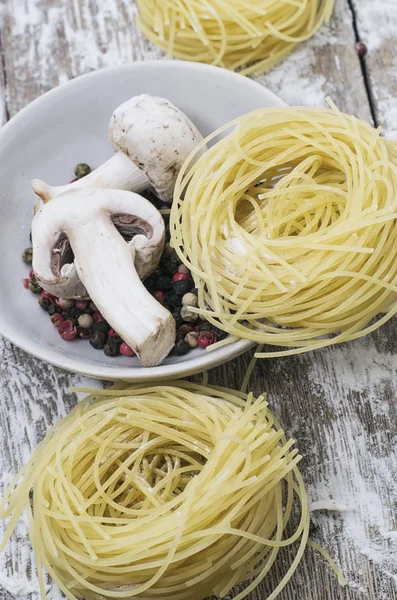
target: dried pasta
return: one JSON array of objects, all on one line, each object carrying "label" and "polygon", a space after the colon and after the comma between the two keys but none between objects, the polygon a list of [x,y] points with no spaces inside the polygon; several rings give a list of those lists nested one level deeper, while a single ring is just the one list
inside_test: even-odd
[{"label": "dried pasta", "polygon": [[245,338],[261,344],[281,347],[256,353],[260,357],[278,356],[299,353],[361,337],[382,325],[397,312],[397,162],[394,144],[382,138],[379,129],[374,129],[367,123],[341,112],[330,102],[331,108],[265,108],[244,116],[210,136],[204,143],[214,144],[194,165],[189,158],[180,174],[171,213],[171,241],[182,261],[191,269],[198,290],[199,308],[193,310],[231,335],[223,344],[236,338]]},{"label": "dried pasta", "polygon": [[312,37],[322,24],[330,18],[334,4],[333,0],[228,0],[137,0],[139,12],[138,22],[143,33],[154,43],[171,55],[182,59],[207,63],[235,70],[241,69],[242,74],[261,73],[278,62],[294,49],[296,45]]},{"label": "dried pasta", "polygon": [[[300,457],[269,411],[265,397],[186,382],[173,382],[154,386],[143,386],[123,384],[88,397],[52,429],[7,491],[0,507],[0,517],[10,519],[1,548],[7,543],[24,508],[29,512],[30,534],[38,568],[42,599],[46,597],[42,565],[69,599],[139,598],[144,599],[201,600],[212,594],[225,597],[236,584],[253,579],[235,598],[241,600],[267,576],[281,548],[295,544],[297,551],[288,571],[269,596],[269,600],[276,598],[296,569],[307,544],[309,525],[309,514],[305,488],[297,466]],[[297,505],[301,505],[296,519],[290,519]],[[292,521],[296,531],[285,535]],[[28,500],[32,490],[32,507]]]}]

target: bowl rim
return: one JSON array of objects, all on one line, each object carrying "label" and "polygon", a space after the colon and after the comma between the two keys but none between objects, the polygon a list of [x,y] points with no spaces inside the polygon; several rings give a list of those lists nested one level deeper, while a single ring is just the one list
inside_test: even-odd
[{"label": "bowl rim", "polygon": [[[5,319],[0,315],[0,334],[21,349],[35,357],[59,368],[79,374],[99,379],[143,382],[151,380],[168,379],[183,377],[205,371],[237,357],[253,347],[255,343],[249,340],[241,339],[225,345],[213,351],[204,351],[202,356],[181,362],[160,365],[156,367],[118,367],[99,365],[69,358],[64,356],[58,351],[45,348],[40,342],[32,341],[9,325]],[[0,128],[0,141],[11,135],[14,128],[36,111],[36,107],[42,104],[42,108],[58,96],[62,95],[65,88],[69,90],[83,86],[89,81],[100,78],[107,74],[132,73],[138,72],[142,69],[166,70],[175,69],[187,69],[191,71],[215,71],[223,78],[244,80],[244,85],[253,89],[262,91],[264,96],[271,97],[276,106],[285,106],[284,102],[266,87],[255,81],[236,73],[216,66],[193,62],[178,60],[148,60],[122,65],[103,68],[76,77],[46,92],[35,99],[23,108]]]}]

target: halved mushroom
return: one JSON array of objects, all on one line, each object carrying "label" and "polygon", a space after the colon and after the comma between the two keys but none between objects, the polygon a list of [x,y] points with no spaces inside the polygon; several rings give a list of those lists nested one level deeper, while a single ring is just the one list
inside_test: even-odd
[{"label": "halved mushroom", "polygon": [[[175,343],[175,322],[171,314],[151,296],[139,279],[152,272],[159,262],[165,239],[164,223],[160,214],[151,203],[135,193],[117,190],[82,189],[76,188],[59,196],[51,202],[42,206],[35,216],[32,223],[33,267],[37,278],[44,290],[66,297],[65,289],[76,282],[67,277],[74,270],[71,264],[62,262],[71,258],[62,249],[68,239],[74,256],[75,274],[107,321],[132,348],[145,366],[157,366],[168,354]],[[122,237],[130,234],[135,235],[129,243]]]},{"label": "halved mushroom", "polygon": [[199,131],[188,117],[168,100],[145,94],[133,98],[119,106],[112,115],[108,131],[109,139],[118,152],[100,167],[82,179],[65,186],[52,187],[38,179],[32,181],[33,191],[45,203],[65,191],[79,187],[119,189],[141,192],[152,186],[161,200],[167,203],[172,202],[174,188],[179,171],[190,154],[203,139]]}]

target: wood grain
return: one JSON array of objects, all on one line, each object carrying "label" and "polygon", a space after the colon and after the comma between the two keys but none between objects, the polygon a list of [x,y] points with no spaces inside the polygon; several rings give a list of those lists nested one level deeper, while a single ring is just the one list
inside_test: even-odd
[{"label": "wood grain", "polygon": [[[375,335],[338,348],[332,348],[299,357],[263,361],[257,364],[251,383],[254,393],[268,391],[270,403],[288,434],[294,436],[303,455],[302,469],[312,500],[331,498],[339,500],[338,494],[347,489],[353,513],[319,515],[313,536],[339,563],[352,586],[343,590],[323,559],[309,549],[292,582],[280,596],[281,600],[397,600],[396,567],[390,558],[397,550],[392,534],[396,527],[397,436],[396,401],[397,390],[395,320]],[[136,4],[129,0],[0,0],[0,49],[3,67],[0,71],[0,107],[11,116],[43,92],[78,75],[97,68],[163,56],[141,36],[135,24]],[[357,0],[352,14],[348,0],[337,0],[332,22],[317,37],[301,47],[281,65],[258,79],[291,104],[323,104],[328,94],[345,110],[371,120],[371,110],[361,65],[355,50],[356,33],[353,25],[372,27],[360,12],[360,6],[368,6],[372,0]],[[3,485],[24,462],[52,423],[68,411],[77,399],[66,390],[81,379],[35,360],[3,340],[0,344],[0,379],[2,387],[0,410],[0,456],[4,457]],[[28,592],[31,599],[37,600],[37,587],[26,530],[22,524],[4,556],[0,558],[0,600],[12,600],[12,590]],[[394,57],[392,44],[384,39],[367,60],[368,72],[377,118],[391,128],[391,120],[382,103],[382,89],[386,83],[388,97],[396,92],[390,73]],[[240,388],[250,355],[210,372],[210,381]],[[288,563],[288,556],[282,556],[270,581],[259,588],[250,596],[250,600],[264,600]],[[49,583],[49,599],[54,600],[62,596]],[[380,498],[382,502],[378,517],[375,509]]]}]

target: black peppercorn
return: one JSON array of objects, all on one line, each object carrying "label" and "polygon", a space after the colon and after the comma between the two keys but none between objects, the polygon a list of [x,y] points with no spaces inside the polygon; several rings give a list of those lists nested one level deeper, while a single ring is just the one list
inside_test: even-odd
[{"label": "black peppercorn", "polygon": [[107,334],[101,331],[94,331],[92,333],[89,341],[93,348],[100,350],[104,348],[107,340]]},{"label": "black peppercorn", "polygon": [[144,285],[149,292],[149,293],[153,293],[156,289],[155,286],[155,282],[153,278],[151,276],[144,280]]},{"label": "black peppercorn", "polygon": [[176,342],[174,349],[175,353],[179,355],[183,355],[190,351],[190,347],[187,342],[183,339],[180,340]]},{"label": "black peppercorn", "polygon": [[120,353],[120,347],[122,342],[121,338],[116,336],[113,336],[108,338],[106,343],[104,347],[104,352],[107,356],[114,357],[118,356]]},{"label": "black peppercorn", "polygon": [[173,287],[174,291],[177,295],[183,296],[185,294],[191,289],[191,284],[186,280],[178,280],[173,283]]},{"label": "black peppercorn", "polygon": [[69,319],[73,320],[77,319],[83,314],[83,310],[79,309],[75,307],[72,307],[66,311],[67,319]]},{"label": "black peppercorn", "polygon": [[156,278],[155,284],[156,290],[165,292],[171,290],[173,285],[172,280],[170,277],[166,276],[161,276]]},{"label": "black peppercorn", "polygon": [[173,291],[171,291],[166,293],[166,301],[169,306],[176,307],[181,307],[182,305],[182,297],[178,295]]},{"label": "black peppercorn", "polygon": [[55,304],[51,304],[48,309],[48,312],[50,316],[56,313],[60,313],[61,312],[59,307]]},{"label": "black peppercorn", "polygon": [[211,328],[211,325],[206,321],[202,322],[200,322],[200,324],[198,326],[199,331],[202,332],[209,332]]},{"label": "black peppercorn", "polygon": [[100,332],[106,334],[108,333],[109,329],[109,325],[104,321],[98,321],[93,324],[91,328],[92,333],[96,332]]},{"label": "black peppercorn", "polygon": [[82,339],[89,339],[91,334],[91,332],[89,328],[78,326],[77,329],[77,337],[79,337]]},{"label": "black peppercorn", "polygon": [[85,163],[78,163],[75,167],[74,171],[75,175],[78,179],[80,179],[91,173],[91,169],[89,165]]},{"label": "black peppercorn", "polygon": [[161,267],[164,274],[164,275],[171,276],[177,273],[179,264],[177,260],[173,257],[167,256],[163,256],[160,262]]},{"label": "black peppercorn", "polygon": [[175,321],[177,330],[183,323],[183,320],[181,316],[180,311],[179,309],[172,311],[172,315]]}]

